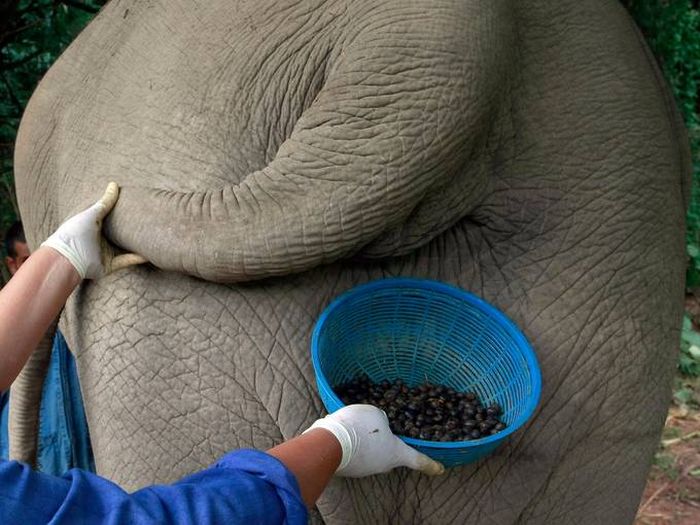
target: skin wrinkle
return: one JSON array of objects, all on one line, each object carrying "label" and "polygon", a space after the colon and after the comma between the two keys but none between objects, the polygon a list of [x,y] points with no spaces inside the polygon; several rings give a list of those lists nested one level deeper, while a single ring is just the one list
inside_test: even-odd
[{"label": "skin wrinkle", "polygon": [[[275,340],[277,340],[276,335],[280,332],[284,333],[285,325],[277,314],[276,310],[273,310],[273,315],[278,323],[278,329],[275,334],[271,334]],[[281,344],[282,349],[286,352],[285,348],[290,347],[291,347],[292,338],[285,334],[286,340],[289,344],[287,347],[283,344]],[[311,385],[306,384],[308,397],[314,397],[314,391],[311,386]],[[292,361],[292,362],[296,367],[297,372],[298,370],[300,377],[304,375],[300,367]],[[300,333],[301,329],[296,324],[293,332]],[[308,312],[306,312],[307,318],[312,319],[316,317]],[[272,297],[268,296],[270,301],[274,301]],[[300,303],[295,303],[298,308]],[[291,360],[292,355],[288,354]]]},{"label": "skin wrinkle", "polygon": [[[610,321],[609,317],[600,316],[596,316],[597,309],[591,305],[589,314],[583,321],[581,325],[585,327],[591,327],[587,330],[583,329],[578,332],[571,343],[571,347],[575,347],[579,344],[584,345],[588,348],[606,322]],[[575,361],[568,365],[568,369],[562,370],[562,377],[558,378],[559,384],[552,390],[556,392],[556,388],[562,386],[561,382],[567,377],[567,372],[572,372],[580,364],[586,364],[585,360],[581,363],[577,361],[584,358],[582,354],[575,356]],[[593,305],[597,304],[595,295],[592,295],[585,301],[593,303]],[[588,352],[584,352],[590,356],[596,356],[595,347]],[[585,341],[582,341],[584,331],[590,332]],[[552,355],[552,357],[556,357],[557,353],[563,347],[558,347]],[[621,298],[619,295],[612,307],[616,307]],[[595,325],[593,321],[594,316],[597,317]],[[601,295],[604,290],[601,289]]]},{"label": "skin wrinkle", "polygon": [[679,164],[687,169],[680,175],[682,197],[684,201],[684,207],[686,210],[690,202],[691,172],[688,168],[691,164],[690,159],[690,150],[687,138],[687,131],[682,124],[682,119],[668,89],[666,81],[661,72],[661,68],[650,50],[645,44],[643,34],[634,22],[631,16],[627,17],[630,29],[637,37],[638,42],[642,48],[648,63],[654,74],[657,84],[657,89],[662,93],[666,108],[666,111],[673,129],[673,134],[676,139],[674,143],[678,144],[678,150]]},{"label": "skin wrinkle", "polygon": [[[197,327],[191,324],[193,323],[188,323],[190,324],[194,327],[196,328]],[[240,417],[243,419],[243,416],[242,413]],[[255,425],[253,425],[257,428],[260,428]],[[184,435],[182,436],[186,438],[186,435]],[[173,318],[173,320],[176,320],[176,318]],[[233,377],[230,378],[233,379]],[[260,430],[262,430],[261,428]]]},{"label": "skin wrinkle", "polygon": [[[611,458],[613,464],[619,456],[615,454],[606,454],[607,451],[605,447],[599,452],[601,453],[597,456],[591,458],[590,463],[598,461],[600,457],[607,457]],[[606,434],[605,439],[599,441],[607,444],[610,449],[616,442],[615,440],[611,439]],[[625,431],[628,430],[624,428],[625,432],[620,433],[625,436],[623,440],[626,445],[630,444],[629,434]],[[588,462],[584,462],[579,464],[579,468],[585,467]],[[564,484],[558,486],[564,486],[564,491],[568,485]],[[634,447],[635,452],[639,453],[638,449]],[[599,488],[598,490],[602,492],[605,489]],[[609,385],[605,385],[606,390]],[[607,397],[607,391],[605,397]],[[571,452],[573,453],[573,447]],[[612,466],[614,467],[614,463]]]},{"label": "skin wrinkle", "polygon": [[[544,327],[538,332],[540,336],[544,336],[548,334],[551,330],[555,330],[557,326],[552,326],[550,327]],[[582,298],[581,303],[577,304],[580,309],[587,304],[586,303],[595,295],[591,294],[586,297]],[[577,315],[576,309],[572,308],[572,311],[567,314],[567,318]],[[590,320],[590,316],[593,315],[593,311],[590,311],[584,323],[579,323],[583,325],[587,324]],[[583,274],[577,279],[582,280],[588,276]],[[525,331],[533,331],[530,327]],[[537,319],[532,319],[533,324]],[[613,273],[609,280],[615,275]],[[548,305],[545,309],[550,307],[552,305]],[[540,313],[544,313],[544,309]],[[578,342],[577,339],[574,343]],[[601,288],[598,290],[602,290],[602,286]],[[570,305],[573,307],[575,305]]]},{"label": "skin wrinkle", "polygon": [[[573,393],[569,399],[561,400],[557,400],[561,402],[559,403],[558,404],[558,410],[560,410],[567,407],[567,406],[571,400],[575,397],[576,397],[576,393]],[[555,411],[552,415],[552,417],[557,417],[557,413]],[[538,436],[533,434],[532,438],[537,438]],[[581,414],[581,413],[580,409],[579,411],[575,411],[579,414]],[[550,423],[551,425],[551,421],[545,421],[545,423]],[[597,393],[594,389],[593,394]],[[545,405],[549,403],[550,402],[545,402]],[[573,364],[571,368],[573,369]]]},{"label": "skin wrinkle", "polygon": [[[274,367],[270,363],[271,359],[270,358],[273,353],[274,349],[278,344],[277,342],[273,342],[267,355],[263,352],[262,348],[259,348],[259,352],[266,358],[264,360],[266,368],[272,368],[276,371],[281,372]],[[254,375],[253,378],[252,388],[257,392],[258,390],[256,386],[256,375]],[[313,395],[308,388],[309,385],[307,383],[307,396],[312,397]],[[294,389],[298,391],[299,394],[303,394],[295,384]],[[270,334],[274,340],[276,334]],[[302,377],[301,370],[297,369]],[[283,349],[285,347],[282,345],[278,345]],[[291,354],[286,355],[291,358]],[[283,376],[285,375],[280,373],[279,375]]]},{"label": "skin wrinkle", "polygon": [[[270,152],[267,157],[266,161],[268,161],[268,162],[272,159],[272,155],[271,155],[276,149],[276,147],[275,142],[268,142],[268,151]],[[277,45],[277,46],[274,51],[279,51],[279,50],[284,48],[286,46],[282,45]],[[270,77],[274,79],[276,70],[273,70],[270,76]],[[253,97],[259,100],[263,100],[263,98],[260,93],[257,97]],[[294,54],[298,53],[299,48],[297,47],[298,48],[294,48]],[[270,125],[268,132],[268,137],[270,131],[272,128]],[[286,62],[280,62],[280,65],[284,63]],[[312,40],[307,40],[307,43],[311,41]],[[294,119],[298,118],[297,114]],[[280,142],[276,142],[277,146]],[[290,32],[290,36],[291,38],[291,34]],[[274,33],[274,28],[273,31]]]},{"label": "skin wrinkle", "polygon": [[[326,184],[319,232],[312,223],[297,222],[302,242],[293,245],[277,228],[266,242],[236,241],[224,227],[217,233],[225,244],[243,251],[239,261],[246,280],[258,271],[262,253],[283,253],[270,267],[287,272],[317,250],[323,265],[295,275],[238,286],[217,286],[144,267],[95,286],[67,311],[101,471],[131,489],[186,473],[235,445],[258,446],[276,432],[296,432],[320,410],[308,357],[308,338],[314,319],[332,297],[353,285],[391,274],[437,277],[484,296],[526,329],[544,367],[546,396],[534,421],[487,461],[430,481],[402,472],[371,480],[333,484],[319,506],[328,523],[409,523],[630,521],[662,422],[680,311],[683,253],[681,191],[671,191],[681,167],[676,130],[658,101],[670,99],[643,54],[622,10],[597,0],[511,3],[434,2],[434,26],[447,36],[455,27],[455,6],[472,15],[464,30],[484,30],[488,36],[469,38],[469,56],[457,76],[444,82],[421,66],[433,54],[436,65],[452,61],[432,32],[424,47],[390,41],[409,20],[427,27],[424,3],[358,1],[346,4],[289,2],[202,5],[191,25],[197,38],[165,57],[177,20],[176,12],[165,8],[147,35],[108,5],[97,20],[49,74],[28,109],[18,148],[18,190],[31,236],[39,238],[90,195],[88,190],[110,176],[127,185],[153,185],[163,204],[149,208],[169,220],[165,227],[184,249],[170,260],[204,272],[205,262],[191,249],[210,235],[182,235],[208,217],[255,226],[256,210],[267,193],[283,205],[288,192],[306,193],[314,177]],[[426,206],[433,190],[435,212],[452,210],[442,195],[475,191],[471,182],[482,174],[489,180],[452,227],[408,254],[369,261],[366,252],[326,265],[339,251],[336,238],[367,246],[359,234],[387,224],[373,212],[326,204],[327,196],[377,200],[395,209],[406,196],[389,179],[410,150],[424,177],[435,175],[425,169],[426,148],[447,149],[473,163],[452,162],[456,180],[417,193]],[[290,132],[290,126],[328,128],[328,137],[287,155],[285,170],[266,171],[264,185],[243,195],[233,190],[243,177],[266,166]],[[460,89],[474,97],[468,109],[493,107],[472,123],[476,138],[458,134]],[[641,403],[628,414],[638,452],[629,453],[612,416],[635,394]],[[169,441],[171,425],[178,427],[178,458],[168,458],[150,440]],[[402,233],[422,229],[414,202],[395,226]],[[342,72],[340,67],[363,42],[392,56],[374,57],[368,48],[351,58],[361,63]],[[149,302],[173,316],[200,317],[187,327],[148,309]],[[371,175],[348,189],[337,189],[351,169]],[[134,206],[137,232],[161,231]],[[290,35],[300,23],[295,12],[314,19],[296,42]],[[187,210],[192,221],[180,231],[168,222]],[[479,62],[487,54],[505,65],[505,73]],[[296,118],[313,105],[327,106],[311,119]],[[258,67],[257,57],[272,50],[266,70]],[[129,406],[143,398],[156,399],[148,409]],[[218,253],[213,269],[225,268],[227,253]],[[82,89],[100,95],[75,104]],[[367,498],[385,502],[400,499],[399,505],[369,505]],[[272,223],[286,225],[291,215],[277,214]],[[434,98],[422,105],[415,98],[428,91]],[[189,201],[178,194],[208,190]],[[390,29],[391,34],[370,40],[370,33]],[[41,207],[28,195],[48,195]],[[351,87],[360,80],[372,85],[363,91]],[[409,127],[430,125],[431,136]],[[478,70],[495,82],[479,84]],[[133,15],[150,16],[137,2]],[[384,85],[396,73],[402,82]],[[342,17],[324,16],[337,7]],[[151,324],[164,333],[148,335]],[[107,23],[115,11],[120,24]],[[431,208],[424,208],[429,231]],[[387,96],[371,95],[384,86]],[[145,239],[152,250],[158,239]],[[646,379],[652,370],[663,377]],[[498,50],[492,42],[509,42]]]},{"label": "skin wrinkle", "polygon": [[[268,413],[274,422],[274,418],[265,405],[263,405],[263,406]],[[255,381],[254,380],[252,385],[249,385],[249,389],[251,389],[255,392],[255,384],[254,386]],[[261,355],[265,355],[264,354],[262,350],[258,345],[257,349],[258,351]],[[250,339],[250,335],[248,334],[243,326],[241,326],[241,330],[247,335],[248,335]],[[248,305],[251,309],[255,313],[255,309],[250,305]],[[265,361],[267,362],[269,367],[269,359]],[[301,370],[297,369],[302,376]],[[263,323],[262,326],[265,326],[265,323]],[[296,385],[295,384],[295,389],[297,389]],[[304,394],[301,391],[300,394]],[[307,387],[308,389],[308,384]]]},{"label": "skin wrinkle", "polygon": [[[49,161],[51,157],[52,150],[51,143],[47,138],[55,134],[56,128],[55,119],[51,119],[46,126],[46,131],[38,142],[29,146],[33,149],[36,148],[36,155],[31,157],[28,161],[29,164],[28,169],[34,172],[39,173],[50,169]],[[55,220],[55,208],[47,206],[35,211],[39,214],[37,222],[43,230],[48,230],[48,225]],[[32,231],[27,234],[27,239],[30,249],[33,250],[38,246],[40,241],[32,236]],[[24,146],[21,136],[18,136],[16,146],[18,148]],[[44,189],[49,185],[39,183],[35,189],[37,191]],[[17,201],[22,210],[27,208],[23,206],[23,203],[18,195]]]},{"label": "skin wrinkle", "polygon": [[[607,389],[607,385],[604,385],[606,389]],[[597,455],[594,459],[598,457]],[[606,394],[607,396],[607,391]]]},{"label": "skin wrinkle", "polygon": [[[542,308],[539,311],[529,322],[524,328],[529,329],[531,325],[537,321],[539,317],[547,312],[551,308],[552,308],[560,297],[556,297]],[[585,272],[581,272],[571,283],[570,287],[575,288],[577,284],[589,276]],[[564,290],[566,291],[562,291],[562,295],[566,294],[568,290]],[[601,257],[600,263],[603,259],[608,259],[605,257]],[[616,252],[615,249],[610,252],[612,254]],[[622,243],[623,243],[627,240],[623,240]]]}]

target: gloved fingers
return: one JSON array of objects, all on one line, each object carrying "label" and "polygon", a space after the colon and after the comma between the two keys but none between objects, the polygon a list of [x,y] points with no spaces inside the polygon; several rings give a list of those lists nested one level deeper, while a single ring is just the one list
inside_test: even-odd
[{"label": "gloved fingers", "polygon": [[445,469],[442,464],[433,460],[429,457],[419,452],[402,441],[398,438],[396,438],[398,442],[396,445],[398,448],[399,466],[405,466],[421,472],[427,475],[433,476],[443,474]]},{"label": "gloved fingers", "polygon": [[134,265],[142,264],[148,262],[145,258],[139,255],[132,253],[129,253],[116,256],[112,259],[109,269],[106,273],[109,273]]},{"label": "gloved fingers", "polygon": [[89,278],[99,278],[121,269],[131,266],[149,262],[143,257],[134,253],[126,253],[113,245],[104,237],[100,235],[99,244],[99,265],[93,266],[89,272]]},{"label": "gloved fingers", "polygon": [[110,182],[107,187],[104,194],[100,199],[93,207],[98,212],[97,220],[101,222],[112,209],[118,200],[119,192],[119,186],[114,182]]}]

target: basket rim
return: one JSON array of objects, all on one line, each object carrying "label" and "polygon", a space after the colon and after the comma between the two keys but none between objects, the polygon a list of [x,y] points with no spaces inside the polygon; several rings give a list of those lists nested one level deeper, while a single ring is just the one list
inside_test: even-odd
[{"label": "basket rim", "polygon": [[[405,436],[399,436],[404,442],[415,447],[441,449],[452,449],[475,448],[502,440],[522,427],[531,417],[539,402],[542,384],[540,367],[534,350],[520,329],[502,312],[478,296],[450,284],[430,279],[407,277],[393,277],[375,280],[352,288],[333,299],[317,319],[311,338],[311,350],[312,362],[319,391],[325,391],[340,408],[346,406],[335,393],[321,369],[319,343],[320,333],[329,317],[341,306],[358,295],[389,288],[419,288],[443,293],[470,303],[503,327],[516,343],[527,364],[531,377],[532,390],[525,406],[518,418],[503,431],[491,436],[474,440],[450,442],[440,442],[416,439]],[[322,397],[324,408],[329,409]]]}]

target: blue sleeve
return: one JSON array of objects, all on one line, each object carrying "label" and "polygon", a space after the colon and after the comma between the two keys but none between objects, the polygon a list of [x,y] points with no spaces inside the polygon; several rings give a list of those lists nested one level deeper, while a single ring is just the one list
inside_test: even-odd
[{"label": "blue sleeve", "polygon": [[171,524],[217,524],[221,523],[302,524],[307,523],[307,513],[296,479],[279,460],[262,452],[253,450],[239,450],[227,454],[212,467],[189,476],[171,485],[151,486],[129,494],[113,483],[94,474],[76,469],[59,478],[33,471],[26,465],[16,462],[0,462],[0,523],[27,525],[50,523],[61,524],[137,524],[148,523]]}]

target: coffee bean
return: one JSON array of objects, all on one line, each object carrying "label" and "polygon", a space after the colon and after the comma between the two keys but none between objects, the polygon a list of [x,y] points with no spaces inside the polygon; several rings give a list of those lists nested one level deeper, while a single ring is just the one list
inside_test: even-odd
[{"label": "coffee bean", "polygon": [[507,427],[499,418],[503,411],[498,403],[492,403],[487,406],[483,405],[476,392],[460,392],[449,386],[427,382],[418,385],[410,386],[400,379],[383,379],[377,382],[371,381],[367,375],[363,374],[335,387],[335,393],[345,405],[359,403],[370,404],[382,408],[386,413],[393,433],[432,441],[461,441],[493,435]]}]

